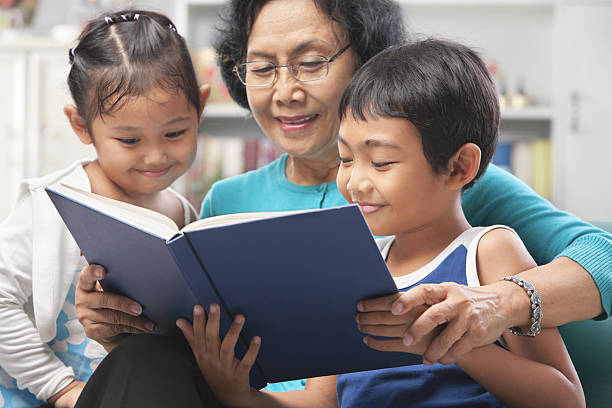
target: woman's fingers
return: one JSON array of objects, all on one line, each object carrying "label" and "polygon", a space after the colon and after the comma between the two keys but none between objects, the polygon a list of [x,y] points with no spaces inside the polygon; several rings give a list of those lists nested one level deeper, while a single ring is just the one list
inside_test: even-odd
[{"label": "woman's fingers", "polygon": [[81,271],[75,294],[75,305],[79,322],[84,326],[86,335],[96,341],[110,345],[118,335],[126,333],[145,333],[154,330],[154,323],[141,315],[143,309],[139,304],[128,298],[115,294],[108,293],[101,290],[97,280],[104,278],[105,274],[104,268],[97,265],[89,265]]},{"label": "woman's fingers", "polygon": [[81,270],[79,277],[78,287],[82,290],[87,291],[92,291],[96,289],[96,285],[97,281],[103,279],[105,275],[105,271],[103,267],[98,265],[93,264],[87,266]]},{"label": "woman's fingers", "polygon": [[[88,309],[77,311],[77,315],[78,319],[87,331],[88,325],[95,324],[113,326],[123,326],[130,329],[125,333],[145,332],[149,332],[153,330],[154,326],[152,322],[143,316],[132,316],[119,311],[108,309]],[[115,335],[121,333],[113,333]]]},{"label": "woman's fingers", "polygon": [[359,312],[390,311],[393,304],[402,294],[400,293],[396,293],[388,296],[362,300],[357,304],[357,308]]},{"label": "woman's fingers", "polygon": [[446,327],[432,340],[424,354],[425,359],[434,362],[439,361],[446,364],[453,362],[462,355],[477,347],[490,344],[500,337],[505,329],[506,322],[503,297],[498,294],[492,286],[470,287],[454,283],[444,283],[438,285],[440,293],[445,292],[444,298],[424,311],[422,315],[418,317],[407,331],[406,337],[411,337],[415,342],[419,342],[441,324],[448,323]]}]

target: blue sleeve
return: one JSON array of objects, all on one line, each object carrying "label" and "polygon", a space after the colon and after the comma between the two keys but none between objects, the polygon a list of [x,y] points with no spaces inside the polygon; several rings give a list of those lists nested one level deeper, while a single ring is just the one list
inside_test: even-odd
[{"label": "blue sleeve", "polygon": [[535,260],[539,264],[545,264],[560,256],[566,256],[578,263],[591,274],[599,290],[605,312],[609,317],[612,307],[612,235],[581,220],[571,214],[557,209],[549,202],[538,195],[521,181],[509,173],[491,164],[482,178],[469,190],[463,196],[462,205],[468,221],[475,226],[484,226],[498,224],[507,225],[516,231]]},{"label": "blue sleeve", "polygon": [[210,217],[215,215],[213,209],[213,203],[214,185],[207,193],[202,203],[199,218],[201,219]]}]

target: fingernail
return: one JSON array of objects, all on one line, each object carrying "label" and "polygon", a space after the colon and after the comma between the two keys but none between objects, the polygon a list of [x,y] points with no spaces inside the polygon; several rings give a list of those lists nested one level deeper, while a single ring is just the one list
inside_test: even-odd
[{"label": "fingernail", "polygon": [[152,331],[155,327],[154,323],[150,322],[146,322],[145,324],[145,328],[150,331]]},{"label": "fingernail", "polygon": [[423,364],[426,365],[432,365],[432,362],[424,358],[423,359]]},{"label": "fingernail", "polygon": [[357,307],[358,311],[363,312],[364,310],[364,306],[362,302],[358,302]]},{"label": "fingernail", "polygon": [[238,324],[239,324],[243,323],[244,319],[242,316],[239,315],[235,317],[234,321]]},{"label": "fingernail", "polygon": [[98,279],[100,279],[104,277],[104,273],[102,268],[100,267],[96,267],[94,270],[94,277]]},{"label": "fingernail", "polygon": [[368,339],[369,338],[365,337],[362,339],[363,343],[368,344]]},{"label": "fingernail", "polygon": [[355,320],[358,324],[359,322],[359,315],[356,315]]},{"label": "fingernail", "polygon": [[261,342],[261,338],[259,336],[255,336],[253,339],[253,342],[256,344],[260,344]]},{"label": "fingernail", "polygon": [[201,316],[203,313],[203,309],[199,306],[195,305],[197,306],[194,306],[194,314],[197,316]]},{"label": "fingernail", "polygon": [[140,315],[142,312],[141,306],[137,304],[131,304],[129,307],[129,311],[135,315]]},{"label": "fingernail", "polygon": [[406,346],[408,346],[412,345],[414,340],[412,336],[408,335],[407,335],[402,339],[402,343]]},{"label": "fingernail", "polygon": [[361,325],[358,324],[357,327],[359,331],[362,331]]},{"label": "fingernail", "polygon": [[209,308],[209,313],[217,313],[218,309],[218,306],[215,304],[211,304]]},{"label": "fingernail", "polygon": [[399,315],[403,310],[403,304],[401,303],[397,303],[392,306],[392,310],[391,311],[393,315]]}]

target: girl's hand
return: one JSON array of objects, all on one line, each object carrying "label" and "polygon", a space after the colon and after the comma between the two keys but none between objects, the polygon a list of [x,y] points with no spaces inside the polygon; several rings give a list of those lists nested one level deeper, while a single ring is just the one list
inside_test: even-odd
[{"label": "girl's hand", "polygon": [[249,374],[259,352],[261,340],[257,335],[252,339],[247,351],[240,361],[235,356],[235,347],[245,321],[244,316],[238,314],[221,342],[219,335],[220,309],[218,305],[211,303],[207,320],[204,309],[198,305],[194,306],[193,319],[193,327],[184,319],[177,320],[177,326],[181,329],[193,352],[199,367],[207,382],[217,398],[222,404],[230,406],[248,406],[250,399],[258,392],[250,387]]},{"label": "girl's hand", "polygon": [[49,399],[47,402],[57,408],[72,408],[75,406],[78,399],[85,385],[85,382],[74,381]]}]

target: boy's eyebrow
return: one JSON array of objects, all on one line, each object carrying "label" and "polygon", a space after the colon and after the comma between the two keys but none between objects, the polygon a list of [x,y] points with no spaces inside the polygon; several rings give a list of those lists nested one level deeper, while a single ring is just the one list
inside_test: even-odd
[{"label": "boy's eyebrow", "polygon": [[366,147],[385,147],[397,149],[401,147],[400,146],[394,143],[389,142],[382,140],[367,139],[365,142]]},{"label": "boy's eyebrow", "polygon": [[[172,125],[181,122],[186,121],[191,119],[188,117],[177,117],[161,125],[163,126],[163,127]],[[140,128],[128,125],[119,125],[121,126],[112,127],[111,130],[120,131],[132,131],[137,130]]]},{"label": "boy's eyebrow", "polygon": [[[299,53],[308,48],[314,43],[321,42],[317,40],[310,40],[299,44],[299,45],[292,49],[291,52],[295,54]],[[247,53],[247,57],[258,57],[271,59],[275,57],[276,56],[263,52],[255,51],[251,51]]]}]

